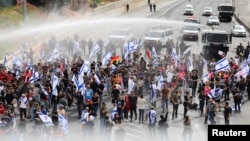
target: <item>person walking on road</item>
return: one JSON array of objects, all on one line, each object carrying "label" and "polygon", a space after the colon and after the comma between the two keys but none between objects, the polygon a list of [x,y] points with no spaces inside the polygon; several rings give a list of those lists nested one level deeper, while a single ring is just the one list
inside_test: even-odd
[{"label": "person walking on road", "polygon": [[155,13],[156,11],[156,4],[153,4],[153,9]]},{"label": "person walking on road", "polygon": [[134,93],[134,91],[131,91],[129,97],[128,96],[129,100],[130,104],[129,102],[130,106],[130,120],[132,123],[133,119],[133,114],[135,114],[135,120],[137,120],[137,102],[138,98],[137,97]]},{"label": "person walking on road", "polygon": [[148,109],[146,116],[145,121],[147,120],[148,122],[148,126],[150,138],[153,138],[155,136],[156,132],[155,127],[157,119],[157,114],[155,110],[154,111],[154,106],[151,106],[149,111]]},{"label": "person walking on road", "polygon": [[151,3],[149,4],[150,12],[152,12],[152,4]]},{"label": "person walking on road", "polygon": [[230,119],[232,111],[232,108],[230,107],[228,102],[225,102],[224,113],[224,115],[225,125],[229,125],[230,123]]},{"label": "person walking on road", "polygon": [[137,103],[137,107],[139,110],[139,123],[142,123],[143,125],[144,119],[144,113],[146,108],[147,102],[145,98],[144,99],[143,95],[140,95],[140,97],[138,97]]},{"label": "person walking on road", "polygon": [[126,11],[129,12],[129,4],[126,4]]},{"label": "person walking on road", "polygon": [[174,120],[174,116],[176,119],[178,117],[178,113],[179,101],[179,94],[177,90],[172,96],[171,99],[171,103],[172,101],[173,107],[172,120]]}]

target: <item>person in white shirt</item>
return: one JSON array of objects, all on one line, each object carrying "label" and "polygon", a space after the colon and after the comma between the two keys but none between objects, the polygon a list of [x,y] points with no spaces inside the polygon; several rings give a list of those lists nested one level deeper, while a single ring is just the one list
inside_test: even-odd
[{"label": "person in white shirt", "polygon": [[146,108],[147,104],[147,102],[145,98],[144,99],[143,95],[140,95],[140,97],[138,97],[137,103],[137,107],[139,110],[139,123],[142,123],[143,125],[144,119],[144,112]]},{"label": "person in white shirt", "polygon": [[26,119],[27,118],[26,109],[27,107],[28,109],[28,100],[26,96],[26,94],[22,94],[22,95],[19,99],[19,106],[18,106],[20,110],[20,121],[21,121],[25,120],[23,118],[23,115]]},{"label": "person in white shirt", "polygon": [[133,76],[130,76],[128,82],[128,93],[130,96],[130,92],[133,91],[134,91],[135,84],[133,80]]},{"label": "person in white shirt", "polygon": [[157,118],[157,114],[155,110],[154,111],[154,106],[151,106],[149,111],[147,111],[146,117],[145,121],[146,119],[148,123],[148,126],[150,138],[153,138],[156,134],[156,129],[155,129]]}]

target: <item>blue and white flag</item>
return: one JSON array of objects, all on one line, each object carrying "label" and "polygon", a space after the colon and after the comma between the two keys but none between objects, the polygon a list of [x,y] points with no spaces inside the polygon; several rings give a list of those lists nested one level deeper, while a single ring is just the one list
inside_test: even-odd
[{"label": "blue and white flag", "polygon": [[118,113],[117,107],[115,106],[112,111],[110,116],[110,120],[113,121],[115,114]]},{"label": "blue and white flag", "polygon": [[203,82],[208,82],[209,80],[209,74],[207,74],[203,76]]},{"label": "blue and white flag", "polygon": [[99,85],[101,82],[96,74],[94,74],[94,78]]},{"label": "blue and white flag", "polygon": [[77,89],[78,89],[79,82],[78,81],[78,80],[75,75],[73,75],[72,80]]},{"label": "blue and white flag", "polygon": [[43,85],[39,82],[39,84],[43,93],[46,95],[44,96],[49,96],[48,92],[44,89]]},{"label": "blue and white flag", "polygon": [[91,58],[96,55],[100,50],[101,52],[101,49],[98,43],[96,43],[91,50],[89,58]]},{"label": "blue and white flag", "polygon": [[188,47],[183,53],[183,55],[188,54],[190,52],[191,48],[192,47]]},{"label": "blue and white flag", "polygon": [[53,51],[51,57],[46,61],[51,62],[60,57],[61,53],[60,55],[59,47],[59,43],[57,43],[56,46]]},{"label": "blue and white flag", "polygon": [[83,77],[84,73],[89,73],[90,71],[88,67],[85,63],[83,63],[80,69],[80,73]]},{"label": "blue and white flag", "polygon": [[52,79],[51,77],[52,85],[52,94],[56,96],[58,95],[57,88],[58,83],[59,85],[59,78],[54,74],[52,74]]},{"label": "blue and white flag", "polygon": [[157,87],[158,90],[161,90],[164,83],[164,80],[162,75],[160,75],[158,80]]},{"label": "blue and white flag", "polygon": [[250,64],[250,52],[247,59],[247,63]]},{"label": "blue and white flag", "polygon": [[241,76],[245,78],[247,78],[245,77],[249,74],[250,70],[248,65],[245,65],[245,67],[244,65],[242,69],[241,67],[241,70],[236,73],[235,76],[240,77]]},{"label": "blue and white flag", "polygon": [[215,100],[219,100],[222,96],[223,89],[217,88],[216,89],[212,89],[208,95],[209,97],[215,99]]},{"label": "blue and white flag", "polygon": [[54,126],[54,125],[51,118],[47,115],[42,113],[43,112],[38,112],[38,114],[40,118],[46,127],[47,126]]},{"label": "blue and white flag", "polygon": [[58,120],[59,126],[61,129],[61,130],[64,134],[65,135],[67,136],[69,132],[68,127],[68,121],[67,120],[63,115],[59,114],[58,116]]},{"label": "blue and white flag", "polygon": [[223,71],[228,71],[230,68],[229,62],[227,58],[225,57],[220,60],[216,62],[215,68],[216,72]]},{"label": "blue and white flag", "polygon": [[35,83],[33,82],[41,78],[39,72],[37,71],[33,71],[33,75],[30,77],[29,82],[31,83]]},{"label": "blue and white flag", "polygon": [[176,63],[179,61],[179,57],[176,52],[176,48],[172,47],[172,55],[171,53],[172,57],[172,60],[173,58]]},{"label": "blue and white flag", "polygon": [[7,61],[7,56],[6,54],[3,61],[3,65],[6,66],[7,66],[8,60]]},{"label": "blue and white flag", "polygon": [[153,47],[152,50],[152,54],[153,58],[157,58],[158,55],[157,54],[155,47]]},{"label": "blue and white flag", "polygon": [[112,53],[110,52],[108,52],[104,57],[102,60],[102,62],[103,66],[104,66],[109,63],[110,58],[112,57]]},{"label": "blue and white flag", "polygon": [[80,90],[81,91],[86,89],[85,86],[84,80],[83,77],[84,76],[78,75],[78,87],[77,85],[79,91]]},{"label": "blue and white flag", "polygon": [[14,64],[18,66],[22,66],[23,62],[22,60],[13,54],[12,58],[13,56],[12,60],[12,64]]}]

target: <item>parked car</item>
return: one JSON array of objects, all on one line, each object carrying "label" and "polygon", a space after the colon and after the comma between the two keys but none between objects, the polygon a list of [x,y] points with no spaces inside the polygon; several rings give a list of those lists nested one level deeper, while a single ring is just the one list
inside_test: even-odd
[{"label": "parked car", "polygon": [[244,26],[240,25],[234,25],[232,28],[231,32],[232,36],[239,37],[246,37],[247,35],[246,28],[245,30]]}]

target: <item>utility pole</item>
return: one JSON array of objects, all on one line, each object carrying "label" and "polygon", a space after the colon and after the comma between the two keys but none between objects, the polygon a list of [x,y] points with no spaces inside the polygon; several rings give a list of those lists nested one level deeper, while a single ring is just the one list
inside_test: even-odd
[{"label": "utility pole", "polygon": [[23,19],[24,25],[26,23],[27,9],[27,0],[23,0]]}]

